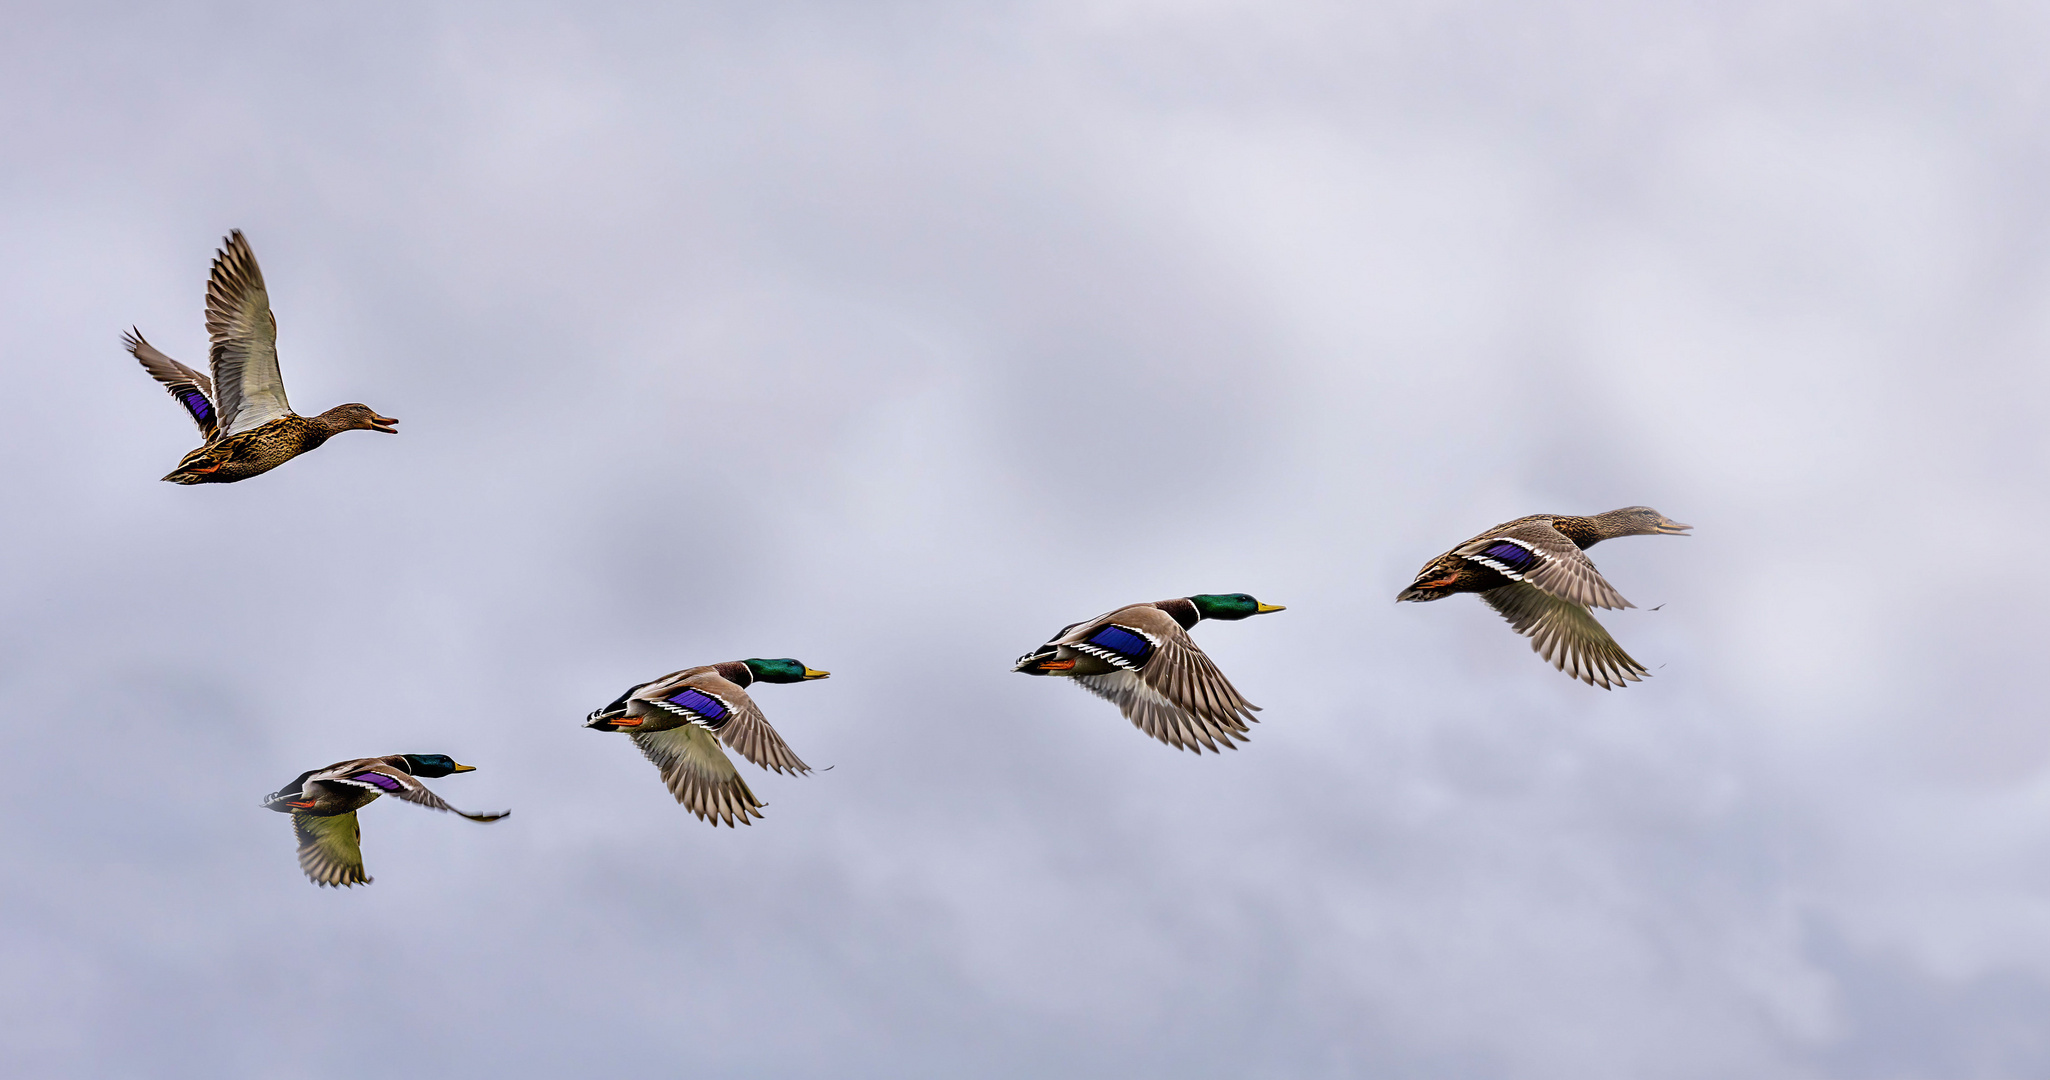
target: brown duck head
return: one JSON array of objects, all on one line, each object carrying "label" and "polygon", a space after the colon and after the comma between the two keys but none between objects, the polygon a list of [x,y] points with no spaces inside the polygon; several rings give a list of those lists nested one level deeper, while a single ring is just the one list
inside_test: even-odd
[{"label": "brown duck head", "polygon": [[336,432],[357,429],[378,431],[386,433],[395,433],[398,420],[382,416],[362,403],[350,403],[337,406],[321,414],[319,420],[327,427]]}]

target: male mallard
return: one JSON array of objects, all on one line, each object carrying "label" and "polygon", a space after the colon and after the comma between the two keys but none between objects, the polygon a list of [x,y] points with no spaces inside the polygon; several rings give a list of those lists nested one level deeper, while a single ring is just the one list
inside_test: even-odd
[{"label": "male mallard", "polygon": [[419,782],[418,777],[438,778],[475,769],[442,754],[406,754],[350,760],[307,772],[263,800],[267,808],[292,815],[300,864],[308,879],[321,886],[350,886],[373,881],[364,871],[356,811],[384,794],[484,823],[497,820],[511,813],[473,814],[454,809]]},{"label": "male mallard", "polygon": [[1187,632],[1202,619],[1235,620],[1285,609],[1241,593],[1200,595],[1124,607],[1084,623],[1071,624],[1037,650],[1018,659],[1012,670],[1028,674],[1071,677],[1087,690],[1118,705],[1124,716],[1143,732],[1181,750],[1217,750],[1248,739],[1246,723],[1257,710],[1230,683]]},{"label": "male mallard", "polygon": [[749,823],[763,807],[719,746],[721,740],[755,765],[781,773],[803,774],[811,771],[788,747],[743,689],[756,682],[792,683],[825,678],[830,674],[787,659],[754,659],[688,668],[632,687],[607,706],[588,715],[585,726],[600,731],[626,731],[647,758],[657,765],[671,794],[695,815],[713,824]]},{"label": "male mallard", "polygon": [[181,484],[231,483],[260,474],[315,448],[342,431],[360,429],[394,433],[397,420],[382,416],[360,403],[344,404],[310,419],[291,411],[278,370],[275,348],[276,327],[261,272],[246,240],[238,229],[232,232],[214,261],[207,291],[207,319],[213,380],[158,351],[133,329],[122,338],[130,353],[188,410],[207,442],[186,455],[164,480]]},{"label": "male mallard", "polygon": [[1685,535],[1693,526],[1677,523],[1648,507],[1637,506],[1591,516],[1532,515],[1498,526],[1430,561],[1396,600],[1426,602],[1463,592],[1474,592],[1509,621],[1515,631],[1532,638],[1532,648],[1568,675],[1607,689],[1647,676],[1649,670],[1627,655],[1591,614],[1590,607],[1619,609],[1633,606],[1611,587],[1581,551],[1605,539],[1635,535]]}]

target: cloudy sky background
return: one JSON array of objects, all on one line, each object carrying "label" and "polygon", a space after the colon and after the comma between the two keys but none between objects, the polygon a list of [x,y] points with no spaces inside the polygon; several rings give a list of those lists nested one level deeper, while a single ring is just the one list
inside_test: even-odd
[{"label": "cloudy sky background", "polygon": [[[0,665],[9,777],[0,788],[0,1055],[23,1076],[552,1076],[1724,1078],[2040,1077],[2050,1059],[2050,754],[2040,625],[2050,254],[2050,14],[2009,4],[1090,3],[975,4],[13,6],[0,48],[0,347],[13,389]],[[403,420],[401,435],[350,434],[256,482],[191,490],[157,482],[197,437],[117,343],[131,322],[174,357],[201,362],[206,263],[229,227],[246,229],[269,279],[287,385],[302,412],[356,400]],[[1595,555],[1636,609],[1604,620],[1656,677],[1610,694],[1561,678],[1477,602],[1391,603],[1424,560],[1497,520],[1639,503],[1697,525],[1696,537],[1618,540]],[[1263,713],[1249,746],[1223,758],[1173,753],[1070,686],[1008,674],[1009,661],[1066,623],[1133,600],[1242,589],[1290,610],[1196,635]],[[815,776],[748,774],[769,815],[750,829],[712,830],[676,807],[628,742],[578,725],[627,684],[687,664],[788,654],[835,675],[756,696]],[[363,815],[371,888],[317,891],[295,869],[289,825],[256,801],[306,767],[396,751],[449,752],[481,769],[435,786],[464,809],[516,811],[491,827],[382,802]]]}]

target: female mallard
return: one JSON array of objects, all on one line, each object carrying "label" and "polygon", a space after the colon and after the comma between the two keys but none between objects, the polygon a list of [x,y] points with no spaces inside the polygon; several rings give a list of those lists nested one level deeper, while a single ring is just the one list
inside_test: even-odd
[{"label": "female mallard", "polygon": [[188,453],[164,480],[181,484],[230,483],[256,476],[318,446],[342,431],[357,429],[394,433],[397,420],[382,416],[360,403],[344,404],[310,419],[292,412],[278,370],[275,348],[276,327],[261,272],[246,240],[238,229],[232,232],[214,261],[207,291],[207,327],[210,335],[212,380],[155,349],[134,329],[122,338],[129,351],[187,410],[207,440],[203,446]]},{"label": "female mallard", "polygon": [[1677,523],[1648,507],[1637,506],[1591,516],[1533,515],[1502,524],[1430,561],[1396,600],[1425,602],[1464,592],[1476,592],[1520,633],[1531,637],[1533,649],[1568,675],[1607,689],[1641,679],[1649,670],[1627,655],[1592,615],[1589,607],[1619,609],[1633,606],[1602,578],[1583,550],[1603,540],[1630,535],[1685,535],[1693,526]]},{"label": "female mallard", "polygon": [[1064,628],[1054,639],[1015,662],[1014,672],[1075,678],[1083,688],[1117,705],[1128,720],[1145,733],[1172,746],[1201,753],[1203,749],[1236,748],[1234,741],[1248,741],[1246,724],[1257,710],[1236,690],[1187,632],[1202,619],[1235,620],[1285,609],[1242,594],[1206,594],[1124,607],[1089,621]]},{"label": "female mallard", "polygon": [[588,715],[585,726],[600,731],[626,731],[646,757],[657,765],[672,796],[698,817],[714,824],[751,823],[765,804],[756,798],[718,744],[721,740],[755,765],[781,773],[803,774],[811,771],[788,747],[743,689],[756,682],[793,683],[826,678],[830,674],[787,659],[754,659],[688,668],[630,688],[612,703]]},{"label": "female mallard", "polygon": [[321,886],[350,886],[373,881],[364,871],[356,811],[382,795],[391,794],[399,799],[482,822],[495,821],[511,813],[473,814],[454,809],[419,782],[418,777],[438,778],[475,769],[442,754],[406,754],[346,761],[306,772],[264,800],[266,808],[292,815],[300,865],[308,879]]}]

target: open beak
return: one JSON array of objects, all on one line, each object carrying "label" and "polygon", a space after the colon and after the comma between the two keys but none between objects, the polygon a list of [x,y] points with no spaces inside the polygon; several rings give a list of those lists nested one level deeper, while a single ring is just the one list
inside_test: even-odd
[{"label": "open beak", "polygon": [[369,422],[369,429],[387,433],[396,433],[395,425],[399,423],[398,419],[374,415]]},{"label": "open beak", "polygon": [[1656,533],[1668,535],[1686,535],[1694,526],[1675,522],[1667,518],[1661,518],[1660,522],[1655,528]]},{"label": "open beak", "polygon": [[460,773],[472,771],[476,771],[475,767],[456,763],[453,768],[453,772]]},{"label": "open beak", "polygon": [[829,677],[830,673],[826,671],[811,669],[806,666],[802,678],[805,680],[823,679]]},{"label": "open beak", "polygon": [[1285,606],[1262,603],[1258,603],[1255,614],[1262,614],[1282,611],[1286,610]]}]

